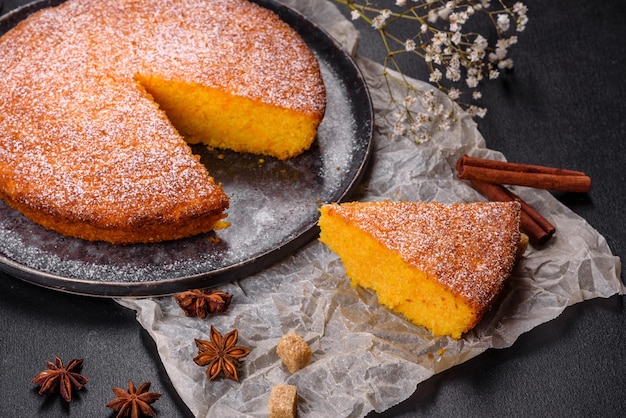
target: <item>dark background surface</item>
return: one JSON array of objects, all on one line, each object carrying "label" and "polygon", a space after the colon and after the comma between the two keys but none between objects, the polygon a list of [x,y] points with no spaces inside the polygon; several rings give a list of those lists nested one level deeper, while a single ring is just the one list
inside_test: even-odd
[{"label": "dark background surface", "polygon": [[[482,102],[490,111],[478,125],[490,148],[502,151],[509,160],[570,168],[586,172],[593,179],[593,189],[586,195],[561,194],[556,197],[596,228],[607,240],[614,254],[623,259],[626,254],[626,223],[623,218],[626,152],[625,134],[626,90],[624,79],[626,60],[626,2],[617,0],[594,2],[582,0],[528,1],[530,21],[527,30],[520,35],[520,43],[511,50],[516,69],[499,80],[484,85]],[[152,389],[164,394],[154,405],[160,417],[185,417],[191,415],[177,396],[161,364],[152,339],[137,323],[133,313],[111,300],[70,295],[37,287],[0,273],[0,417],[114,416],[105,404],[113,398],[111,386],[125,386],[128,379],[152,382]],[[569,307],[560,317],[525,334],[509,349],[491,350],[470,361],[439,374],[421,384],[411,398],[381,416],[553,416],[624,416],[626,409],[626,315],[623,296],[597,299]],[[85,357],[84,372],[91,380],[68,406],[58,397],[41,397],[31,380],[56,354],[66,361],[76,357]],[[362,30],[361,54],[380,61],[384,55],[376,32],[359,23]],[[411,64],[405,71],[420,79],[427,77]],[[6,0],[2,12],[27,2]]]}]

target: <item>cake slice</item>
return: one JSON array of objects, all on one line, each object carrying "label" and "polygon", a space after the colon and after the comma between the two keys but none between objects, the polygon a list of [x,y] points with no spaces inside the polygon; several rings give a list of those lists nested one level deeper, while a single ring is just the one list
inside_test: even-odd
[{"label": "cake slice", "polygon": [[370,289],[376,292],[380,303],[402,314],[415,324],[424,326],[436,336],[449,335],[456,340],[478,323],[500,293],[513,268],[520,240],[520,207],[518,202],[492,202],[444,204],[439,203],[375,201],[325,205],[320,208],[320,240],[339,256],[353,285]]}]

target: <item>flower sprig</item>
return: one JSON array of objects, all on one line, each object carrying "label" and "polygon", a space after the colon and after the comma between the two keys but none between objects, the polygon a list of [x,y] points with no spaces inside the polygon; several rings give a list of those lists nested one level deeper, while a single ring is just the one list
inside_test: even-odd
[{"label": "flower sprig", "polygon": [[[385,8],[370,0],[334,0],[350,8],[353,20],[362,19],[379,32],[387,54],[383,63],[385,77],[390,93],[390,108],[387,116],[393,115],[394,135],[410,135],[418,142],[427,141],[428,135],[421,127],[426,120],[438,119],[440,128],[447,129],[455,117],[435,100],[432,91],[420,91],[406,81],[403,69],[397,58],[402,54],[414,54],[422,59],[428,70],[428,81],[447,95],[472,116],[485,117],[487,109],[476,104],[481,97],[478,86],[485,79],[497,79],[502,71],[513,68],[513,61],[508,55],[509,49],[518,42],[516,33],[524,30],[528,21],[527,8],[523,3],[503,0],[454,0],[450,1],[432,0],[396,0],[393,6]],[[400,21],[407,22],[415,28],[409,37],[401,37],[393,33]],[[404,85],[405,94],[400,97],[392,93],[391,83],[398,81]],[[422,105],[417,108],[413,106],[417,101]],[[397,77],[392,80],[390,69]]]}]

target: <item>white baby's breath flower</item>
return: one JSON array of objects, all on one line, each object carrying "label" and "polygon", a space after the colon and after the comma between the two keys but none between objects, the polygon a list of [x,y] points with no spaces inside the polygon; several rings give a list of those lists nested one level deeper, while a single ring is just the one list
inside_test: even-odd
[{"label": "white baby's breath flower", "polygon": [[417,121],[415,121],[409,125],[409,131],[412,135],[413,136],[417,136],[417,135],[422,128],[423,124]]},{"label": "white baby's breath flower", "polygon": [[474,76],[468,76],[466,79],[466,83],[468,87],[472,88],[476,88],[477,87],[479,82],[478,77]]},{"label": "white baby's breath flower", "polygon": [[422,143],[429,142],[432,138],[432,136],[429,131],[425,131],[420,134],[417,140],[418,143]]},{"label": "white baby's breath flower", "polygon": [[503,60],[498,63],[498,68],[503,69],[512,69],[513,67],[513,60],[510,58],[506,58],[508,59]]},{"label": "white baby's breath flower", "polygon": [[423,98],[426,102],[430,102],[434,100],[435,98],[435,93],[433,90],[429,90],[425,92],[424,92],[422,96]]},{"label": "white baby's breath flower", "polygon": [[448,42],[447,34],[443,32],[439,32],[434,35],[432,39],[433,45],[437,46],[446,45]]},{"label": "white baby's breath flower", "polygon": [[469,61],[473,63],[477,63],[481,61],[485,57],[485,53],[486,54],[484,49],[472,47],[472,48],[467,49],[467,58],[469,58]]},{"label": "white baby's breath flower", "polygon": [[528,10],[527,6],[524,3],[518,2],[514,4],[512,9],[514,13],[518,15],[523,16],[527,15]]},{"label": "white baby's breath flower", "polygon": [[440,130],[447,131],[451,130],[453,121],[449,119],[445,119],[441,120],[438,126]]},{"label": "white baby's breath flower", "polygon": [[431,73],[429,77],[429,81],[432,82],[436,83],[440,81],[442,77],[442,73],[441,72],[439,69],[434,69]]},{"label": "white baby's breath flower", "polygon": [[472,46],[474,49],[481,50],[485,50],[488,46],[488,42],[486,38],[479,34],[480,35],[477,35]]},{"label": "white baby's breath flower", "polygon": [[510,27],[510,18],[508,14],[498,14],[497,19],[497,25],[499,29],[503,32],[507,32]]},{"label": "white baby's breath flower", "polygon": [[433,101],[431,101],[427,103],[426,110],[431,114],[437,117],[443,113],[444,109],[444,108],[443,104]]},{"label": "white baby's breath flower", "polygon": [[393,118],[396,122],[397,123],[402,123],[406,122],[407,118],[407,112],[405,111],[398,111],[394,113]]},{"label": "white baby's breath flower", "polygon": [[450,14],[451,14],[452,11],[453,10],[446,7],[444,7],[437,12],[438,17],[442,19],[443,20],[448,20]]},{"label": "white baby's breath flower", "polygon": [[456,88],[450,88],[450,89],[447,94],[450,99],[454,101],[458,100],[460,98],[461,94],[460,90],[459,90]]},{"label": "white baby's breath flower", "polygon": [[396,136],[400,136],[404,135],[407,129],[407,128],[405,124],[401,122],[398,122],[394,125],[393,130],[393,134]]},{"label": "white baby's breath flower", "polygon": [[481,69],[477,66],[472,66],[474,67],[469,67],[467,70],[468,75],[471,76],[476,77],[478,80],[479,82],[482,78],[482,74]]},{"label": "white baby's breath flower", "polygon": [[471,105],[468,109],[468,114],[482,118],[486,117],[487,110],[484,108],[473,105]]},{"label": "white baby's breath flower", "polygon": [[455,70],[460,70],[461,68],[461,64],[462,64],[458,53],[454,53],[454,54],[448,56],[447,68],[449,68]]},{"label": "white baby's breath flower", "polygon": [[503,59],[506,58],[507,54],[508,53],[507,48],[497,47],[495,51],[495,55],[499,61]]},{"label": "white baby's breath flower", "polygon": [[[510,47],[518,42],[517,36],[507,36],[512,24],[519,31],[525,30],[528,20],[528,9],[522,1],[512,0],[422,0],[397,0],[387,3],[403,10],[394,14],[390,9],[378,8],[372,0],[336,0],[351,8],[351,19],[364,19],[384,37],[388,55],[382,70],[390,96],[389,108],[385,117],[391,127],[387,134],[390,139],[398,137],[409,137],[418,142],[430,141],[430,133],[435,129],[444,130],[451,129],[457,119],[453,112],[447,111],[434,92],[439,89],[473,117],[485,117],[486,108],[462,101],[463,97],[475,102],[483,96],[477,89],[482,80],[499,78],[501,70],[512,68],[513,62],[508,56]],[[429,68],[428,79],[434,86],[432,90],[418,91],[405,79],[396,56],[406,52],[422,58]],[[474,16],[486,16],[493,26],[485,32],[491,36],[494,28],[497,38],[492,42],[475,29],[483,27],[470,24]],[[404,40],[396,37],[392,31],[396,21],[408,19],[416,27]],[[395,83],[408,91],[404,96],[396,97]],[[393,63],[393,69],[399,71],[403,77],[396,79],[391,76],[389,63]],[[470,94],[466,95],[453,83],[463,83]]]},{"label": "white baby's breath flower", "polygon": [[417,114],[415,118],[416,123],[421,127],[428,122],[430,118],[428,117],[430,116],[425,113],[421,112]]},{"label": "white baby's breath flower", "polygon": [[372,21],[372,27],[373,27],[378,30],[379,29],[381,29],[384,25],[386,19],[381,15],[377,15]]},{"label": "white baby's breath flower", "polygon": [[496,48],[501,48],[505,49],[508,48],[509,44],[509,42],[508,38],[500,38],[496,43]]},{"label": "white baby's breath flower", "polygon": [[425,49],[426,51],[431,53],[434,54],[439,54],[442,52],[441,45],[438,43],[433,43],[431,44],[426,46]]},{"label": "white baby's breath flower", "polygon": [[461,74],[460,67],[449,65],[446,69],[446,78],[451,81],[456,82],[460,80],[461,78]]},{"label": "white baby's breath flower", "polygon": [[448,29],[452,32],[460,31],[461,30],[463,25],[467,22],[469,15],[465,12],[460,12],[456,13],[452,13],[449,18],[450,25]]},{"label": "white baby's breath flower", "polygon": [[451,43],[455,45],[459,45],[462,39],[462,35],[461,32],[456,32],[452,35],[451,39]]}]

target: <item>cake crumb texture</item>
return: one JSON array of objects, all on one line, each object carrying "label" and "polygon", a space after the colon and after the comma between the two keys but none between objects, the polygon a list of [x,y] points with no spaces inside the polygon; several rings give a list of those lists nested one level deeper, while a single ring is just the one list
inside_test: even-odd
[{"label": "cake crumb texture", "polygon": [[445,204],[440,203],[375,201],[325,205],[320,208],[320,240],[339,255],[352,284],[375,291],[381,304],[400,313],[417,325],[423,325],[436,336],[448,335],[457,339],[475,326],[489,309],[501,291],[514,265],[520,240],[520,207],[518,202],[488,202]]}]

